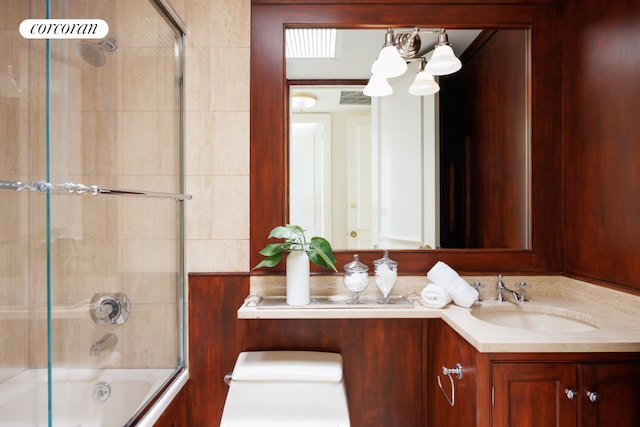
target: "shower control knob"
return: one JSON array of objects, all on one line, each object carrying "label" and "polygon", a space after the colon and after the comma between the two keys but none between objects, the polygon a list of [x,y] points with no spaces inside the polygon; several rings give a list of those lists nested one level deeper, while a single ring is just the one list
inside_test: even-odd
[{"label": "shower control knob", "polygon": [[108,320],[111,314],[115,312],[116,316],[119,309],[118,305],[109,301],[102,301],[99,306],[95,307],[94,312],[95,310],[95,317],[102,320]]},{"label": "shower control knob", "polygon": [[91,316],[96,324],[122,324],[126,322],[130,314],[131,306],[128,297],[123,293],[115,293],[111,294],[105,293],[99,293],[94,295],[90,303],[89,310]]},{"label": "shower control knob", "polygon": [[598,401],[599,397],[599,395],[595,392],[590,391],[586,391],[586,394],[587,396],[591,402],[595,402]]}]

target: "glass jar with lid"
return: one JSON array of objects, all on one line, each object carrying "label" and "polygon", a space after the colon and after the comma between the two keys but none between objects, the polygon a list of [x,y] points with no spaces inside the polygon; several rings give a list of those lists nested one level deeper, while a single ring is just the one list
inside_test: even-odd
[{"label": "glass jar with lid", "polygon": [[380,259],[374,261],[374,267],[375,281],[378,288],[382,294],[382,299],[378,300],[378,303],[385,304],[390,304],[394,303],[388,298],[397,280],[397,272],[398,262],[390,259],[388,255],[388,250],[384,250],[383,257]]},{"label": "glass jar with lid", "polygon": [[368,274],[369,268],[359,260],[359,256],[355,253],[353,261],[352,261],[344,266],[344,277],[343,279],[345,287],[352,292],[352,297],[348,304],[360,304],[362,303],[359,298],[359,293],[367,288],[369,281],[369,276]]}]

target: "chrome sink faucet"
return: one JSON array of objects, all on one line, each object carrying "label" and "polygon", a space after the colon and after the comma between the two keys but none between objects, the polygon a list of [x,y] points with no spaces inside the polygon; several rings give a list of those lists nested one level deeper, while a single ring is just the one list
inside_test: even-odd
[{"label": "chrome sink faucet", "polygon": [[507,288],[504,284],[503,279],[501,274],[498,275],[497,288],[497,295],[496,300],[500,302],[501,302],[505,301],[504,292],[508,292],[512,294],[515,302],[516,301],[517,302],[521,300],[520,295],[516,292]]},{"label": "chrome sink faucet", "polygon": [[90,356],[99,356],[103,350],[110,348],[115,347],[118,342],[118,338],[115,334],[111,333],[107,333],[107,334],[97,341],[93,341],[90,351]]}]

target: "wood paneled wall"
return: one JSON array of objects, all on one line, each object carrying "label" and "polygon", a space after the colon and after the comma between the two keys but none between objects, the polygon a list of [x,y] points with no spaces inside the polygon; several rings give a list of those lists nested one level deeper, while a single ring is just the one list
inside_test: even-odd
[{"label": "wood paneled wall", "polygon": [[352,427],[387,426],[419,427],[424,425],[423,412],[426,400],[423,394],[423,355],[427,352],[423,338],[424,319],[331,319],[249,320],[237,319],[237,311],[249,291],[249,276],[245,274],[205,275],[190,275],[189,282],[189,424],[193,426],[219,426],[228,388],[223,382],[224,375],[232,370],[239,352],[255,350],[304,350],[337,352],[342,354],[344,362],[344,377],[348,399]]},{"label": "wood paneled wall", "polygon": [[462,71],[440,79],[441,91],[439,98],[441,127],[440,166],[441,200],[441,226],[440,235],[442,248],[524,248],[528,246],[529,193],[528,189],[529,173],[528,160],[529,156],[528,103],[529,84],[528,55],[529,50],[527,32],[521,29],[501,29],[497,31],[485,30],[481,41],[464,53]]},{"label": "wood paneled wall", "polygon": [[228,388],[223,381],[225,374],[233,370],[239,347],[237,339],[237,310],[249,292],[249,273],[239,274],[190,274],[189,279],[189,308],[188,312],[189,340],[189,426],[219,426]]},{"label": "wood paneled wall", "polygon": [[564,215],[564,273],[606,282],[640,292],[640,169],[640,59],[640,2],[629,0],[567,0],[564,21],[564,111],[563,115]]}]

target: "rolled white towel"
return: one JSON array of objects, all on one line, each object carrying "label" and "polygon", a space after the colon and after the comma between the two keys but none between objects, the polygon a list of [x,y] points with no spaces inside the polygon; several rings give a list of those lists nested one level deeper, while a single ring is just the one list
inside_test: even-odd
[{"label": "rolled white towel", "polygon": [[455,304],[467,308],[471,307],[478,298],[478,291],[470,286],[464,279],[460,277],[456,271],[443,262],[438,261],[434,266],[427,274],[428,279],[445,289],[450,295]]},{"label": "rolled white towel", "polygon": [[459,276],[457,272],[445,263],[439,260],[429,271],[427,275],[430,281],[438,284],[441,286],[447,286],[454,282]]},{"label": "rolled white towel", "polygon": [[431,308],[443,308],[452,301],[451,297],[447,291],[443,288],[435,284],[430,283],[422,290],[421,294],[421,298],[424,305]]}]

